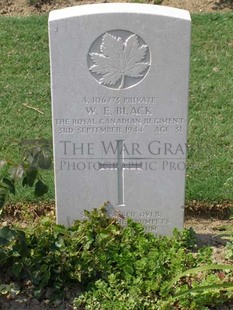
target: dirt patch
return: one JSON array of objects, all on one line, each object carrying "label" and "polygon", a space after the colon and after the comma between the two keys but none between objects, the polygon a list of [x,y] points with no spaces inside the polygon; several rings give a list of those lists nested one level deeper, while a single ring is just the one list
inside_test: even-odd
[{"label": "dirt patch", "polygon": [[231,0],[215,0],[217,1],[211,0],[163,0],[162,5],[174,7],[187,10],[193,13],[194,12],[215,12],[222,11],[226,12],[227,11],[231,11],[233,8],[233,1]]},{"label": "dirt patch", "polygon": [[[99,0],[95,1],[85,0],[81,1],[75,0],[1,0],[0,5],[0,14],[9,16],[16,15],[24,15],[22,16],[35,15],[45,13],[55,9],[58,9],[73,6],[84,4],[102,3],[119,2],[123,2],[120,0]],[[163,0],[161,5],[174,7],[187,10],[191,12],[214,12],[219,11],[224,12],[233,10],[233,0]],[[155,0],[151,1],[149,0],[144,2],[146,3],[155,4]],[[133,3],[129,0],[123,1]]]}]

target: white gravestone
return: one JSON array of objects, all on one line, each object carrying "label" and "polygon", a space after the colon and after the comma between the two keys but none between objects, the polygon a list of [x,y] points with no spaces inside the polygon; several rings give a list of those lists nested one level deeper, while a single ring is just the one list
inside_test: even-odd
[{"label": "white gravestone", "polygon": [[174,227],[183,228],[187,118],[189,75],[190,31],[191,21],[188,11],[159,6],[138,4],[121,4],[117,3],[79,6],[51,12],[49,18],[53,127],[55,165],[57,222],[70,226],[74,220],[84,218],[83,211],[99,207],[107,202],[107,210],[111,216],[118,216],[120,222],[124,225],[128,217],[143,224],[148,232],[163,234],[171,234]]}]

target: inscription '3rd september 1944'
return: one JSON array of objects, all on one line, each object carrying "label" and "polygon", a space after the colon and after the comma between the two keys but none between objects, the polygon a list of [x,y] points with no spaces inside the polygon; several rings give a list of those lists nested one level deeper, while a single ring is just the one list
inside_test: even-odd
[{"label": "inscription '3rd september 1944'", "polygon": [[150,63],[150,55],[148,47],[142,39],[137,35],[125,30],[116,30],[107,32],[96,39],[90,48],[88,58],[89,70],[93,76],[101,85],[114,89],[125,89],[133,86],[139,83],[145,76],[149,69]]}]

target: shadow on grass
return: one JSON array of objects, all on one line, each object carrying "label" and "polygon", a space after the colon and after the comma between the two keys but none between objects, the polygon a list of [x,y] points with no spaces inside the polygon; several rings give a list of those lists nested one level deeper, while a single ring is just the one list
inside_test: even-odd
[{"label": "shadow on grass", "polygon": [[218,2],[214,2],[214,4],[212,8],[214,10],[219,11],[227,8],[231,10],[233,10],[233,0],[219,0]]}]

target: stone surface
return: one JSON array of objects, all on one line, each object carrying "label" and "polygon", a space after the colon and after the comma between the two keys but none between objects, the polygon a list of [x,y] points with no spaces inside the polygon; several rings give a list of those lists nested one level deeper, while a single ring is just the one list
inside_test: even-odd
[{"label": "stone surface", "polygon": [[186,145],[190,43],[190,14],[186,11],[158,6],[135,4],[102,4],[98,5],[87,5],[50,12],[49,22],[54,144],[56,185],[57,222],[70,226],[75,219],[84,219],[83,209],[91,210],[106,203],[109,214],[117,217],[123,225],[128,216],[144,225],[147,231],[163,234],[171,234],[174,227],[181,228],[183,224]]}]

